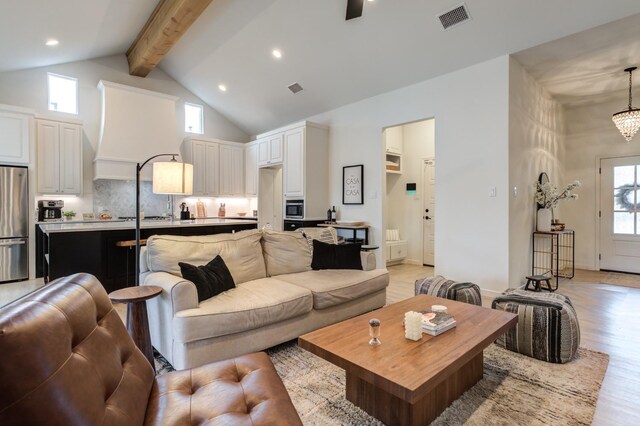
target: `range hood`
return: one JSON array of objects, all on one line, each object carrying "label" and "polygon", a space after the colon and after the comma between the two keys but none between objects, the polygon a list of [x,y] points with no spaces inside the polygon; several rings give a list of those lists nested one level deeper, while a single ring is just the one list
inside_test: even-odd
[{"label": "range hood", "polygon": [[[176,113],[176,105],[177,97],[102,80],[97,84],[101,94],[101,120],[100,137],[94,164],[94,180],[102,179],[135,180],[135,164],[155,155],[165,153],[179,153],[180,143],[177,132]],[[143,170],[143,179],[150,180],[150,166]]]}]

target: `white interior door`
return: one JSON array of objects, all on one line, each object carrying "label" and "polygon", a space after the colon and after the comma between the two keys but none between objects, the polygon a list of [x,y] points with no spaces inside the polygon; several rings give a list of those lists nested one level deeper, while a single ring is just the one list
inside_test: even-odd
[{"label": "white interior door", "polygon": [[601,159],[600,236],[600,269],[637,273],[640,273],[640,156],[606,159]]},{"label": "white interior door", "polygon": [[423,165],[423,186],[424,190],[423,199],[423,208],[422,212],[423,220],[423,265],[434,266],[434,246],[435,224],[435,159],[425,159]]}]

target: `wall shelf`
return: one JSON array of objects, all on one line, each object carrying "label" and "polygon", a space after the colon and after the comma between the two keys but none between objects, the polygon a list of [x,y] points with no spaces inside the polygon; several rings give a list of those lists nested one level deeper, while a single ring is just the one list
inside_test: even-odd
[{"label": "wall shelf", "polygon": [[402,174],[402,155],[390,153],[386,153],[385,160],[385,169],[388,174]]}]

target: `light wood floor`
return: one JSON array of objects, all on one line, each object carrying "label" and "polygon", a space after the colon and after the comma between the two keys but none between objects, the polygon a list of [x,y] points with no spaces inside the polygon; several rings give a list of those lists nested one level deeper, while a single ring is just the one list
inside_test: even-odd
[{"label": "light wood floor", "polygon": [[[600,392],[593,425],[640,425],[640,314],[640,276],[589,271],[578,271],[574,280],[562,280],[558,291],[571,299],[577,312],[581,329],[581,346],[593,350],[609,354],[610,360],[605,378]],[[391,303],[414,295],[414,283],[416,279],[433,275],[433,268],[410,265],[389,266],[390,284],[387,294],[387,302]],[[490,307],[492,298],[483,296],[483,306]],[[618,285],[605,284],[615,280]]]}]

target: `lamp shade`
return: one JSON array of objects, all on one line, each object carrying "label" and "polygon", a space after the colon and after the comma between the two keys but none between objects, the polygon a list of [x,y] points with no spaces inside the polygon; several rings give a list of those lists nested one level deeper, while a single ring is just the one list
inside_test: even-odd
[{"label": "lamp shade", "polygon": [[168,162],[157,162],[153,163],[153,192],[157,194],[191,195],[193,191],[193,165],[191,164],[174,161]]}]

